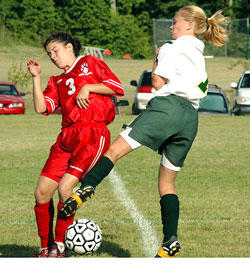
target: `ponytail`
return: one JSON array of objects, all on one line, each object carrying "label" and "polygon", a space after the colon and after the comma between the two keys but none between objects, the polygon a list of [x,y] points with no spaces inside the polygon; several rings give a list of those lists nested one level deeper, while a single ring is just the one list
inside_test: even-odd
[{"label": "ponytail", "polygon": [[203,35],[203,36],[206,41],[210,41],[216,46],[223,46],[228,40],[228,34],[229,32],[223,27],[220,25],[226,26],[230,23],[230,19],[229,17],[225,17],[222,15],[222,11],[217,11],[214,15],[207,19],[208,24],[208,28],[207,30]]},{"label": "ponytail", "polygon": [[186,6],[180,9],[183,18],[187,21],[191,21],[195,23],[194,32],[194,33],[197,37],[201,35],[205,40],[213,43],[213,45],[218,46],[223,46],[228,40],[228,34],[229,32],[223,27],[221,25],[225,26],[229,24],[230,23],[230,19],[229,17],[225,17],[222,15],[222,11],[217,11],[214,15],[209,18],[207,18],[205,12],[200,7],[194,6]]}]

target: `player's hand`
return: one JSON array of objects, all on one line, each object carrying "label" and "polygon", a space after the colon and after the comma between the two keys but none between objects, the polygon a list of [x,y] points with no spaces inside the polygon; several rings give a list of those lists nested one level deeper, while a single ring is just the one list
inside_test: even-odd
[{"label": "player's hand", "polygon": [[82,108],[86,109],[88,108],[90,103],[89,96],[89,91],[87,85],[85,85],[85,86],[81,88],[81,89],[76,97],[76,102],[78,107],[82,109]]},{"label": "player's hand", "polygon": [[60,214],[63,216],[68,216],[66,217],[72,216],[81,205],[82,204],[82,200],[77,193],[74,193],[72,196],[65,201],[61,209]]},{"label": "player's hand", "polygon": [[37,77],[37,76],[41,75],[41,67],[40,63],[32,59],[29,59],[28,63],[27,61],[27,66],[29,71],[33,77]]}]

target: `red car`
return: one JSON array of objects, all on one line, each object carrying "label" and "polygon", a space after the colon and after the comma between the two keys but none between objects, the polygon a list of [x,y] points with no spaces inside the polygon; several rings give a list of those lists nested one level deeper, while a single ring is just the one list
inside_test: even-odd
[{"label": "red car", "polygon": [[14,84],[7,82],[1,82],[0,80],[0,114],[24,114],[25,110],[25,103],[21,96],[25,96],[25,93],[19,93]]}]

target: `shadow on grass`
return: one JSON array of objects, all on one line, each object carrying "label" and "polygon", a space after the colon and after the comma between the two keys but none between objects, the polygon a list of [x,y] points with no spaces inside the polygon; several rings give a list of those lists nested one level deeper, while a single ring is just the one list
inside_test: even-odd
[{"label": "shadow on grass", "polygon": [[[32,254],[38,252],[39,248],[13,244],[6,244],[4,245],[0,245],[0,258],[7,257],[17,258],[20,257],[32,257]],[[92,257],[97,257],[103,254],[107,254],[107,256],[116,257],[131,257],[131,256],[128,250],[123,249],[117,244],[103,240],[101,246],[95,253]],[[71,251],[67,251],[67,257],[90,257],[93,255],[87,255],[85,256],[79,255]]]},{"label": "shadow on grass", "polygon": [[3,245],[0,245],[0,258],[3,257],[11,257],[15,258],[20,257],[32,257],[32,253],[33,254],[38,251],[38,248],[36,247],[25,246],[21,245],[11,244],[7,244]]},{"label": "shadow on grass", "polygon": [[[131,257],[131,255],[129,251],[122,248],[117,244],[109,241],[103,240],[101,245],[100,247],[93,255],[93,257],[97,257],[102,255],[103,254],[107,254],[108,257]],[[67,252],[67,256],[72,257],[80,257],[82,256],[71,251],[68,254]],[[91,257],[92,255],[88,255],[84,256],[83,254],[83,257]]]},{"label": "shadow on grass", "polygon": [[106,253],[113,257],[131,257],[131,255],[129,251],[122,248],[117,244],[108,241],[104,241],[104,239],[101,246],[97,251],[98,254]]}]

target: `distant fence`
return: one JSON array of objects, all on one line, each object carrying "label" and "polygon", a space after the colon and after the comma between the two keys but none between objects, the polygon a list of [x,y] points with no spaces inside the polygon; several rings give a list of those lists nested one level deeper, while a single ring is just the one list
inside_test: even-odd
[{"label": "distant fence", "polygon": [[[249,28],[249,18],[244,18],[242,19],[236,19],[231,21],[233,22],[229,25],[228,29],[230,32],[229,38],[229,42],[225,46],[221,47],[215,47],[210,43],[206,43],[204,54],[208,56],[223,56],[238,57],[242,57],[250,60],[250,40],[249,33],[250,35]],[[171,40],[171,34],[170,27],[173,23],[172,19],[153,19],[153,37],[154,51],[159,47],[163,45],[167,40]]]}]

